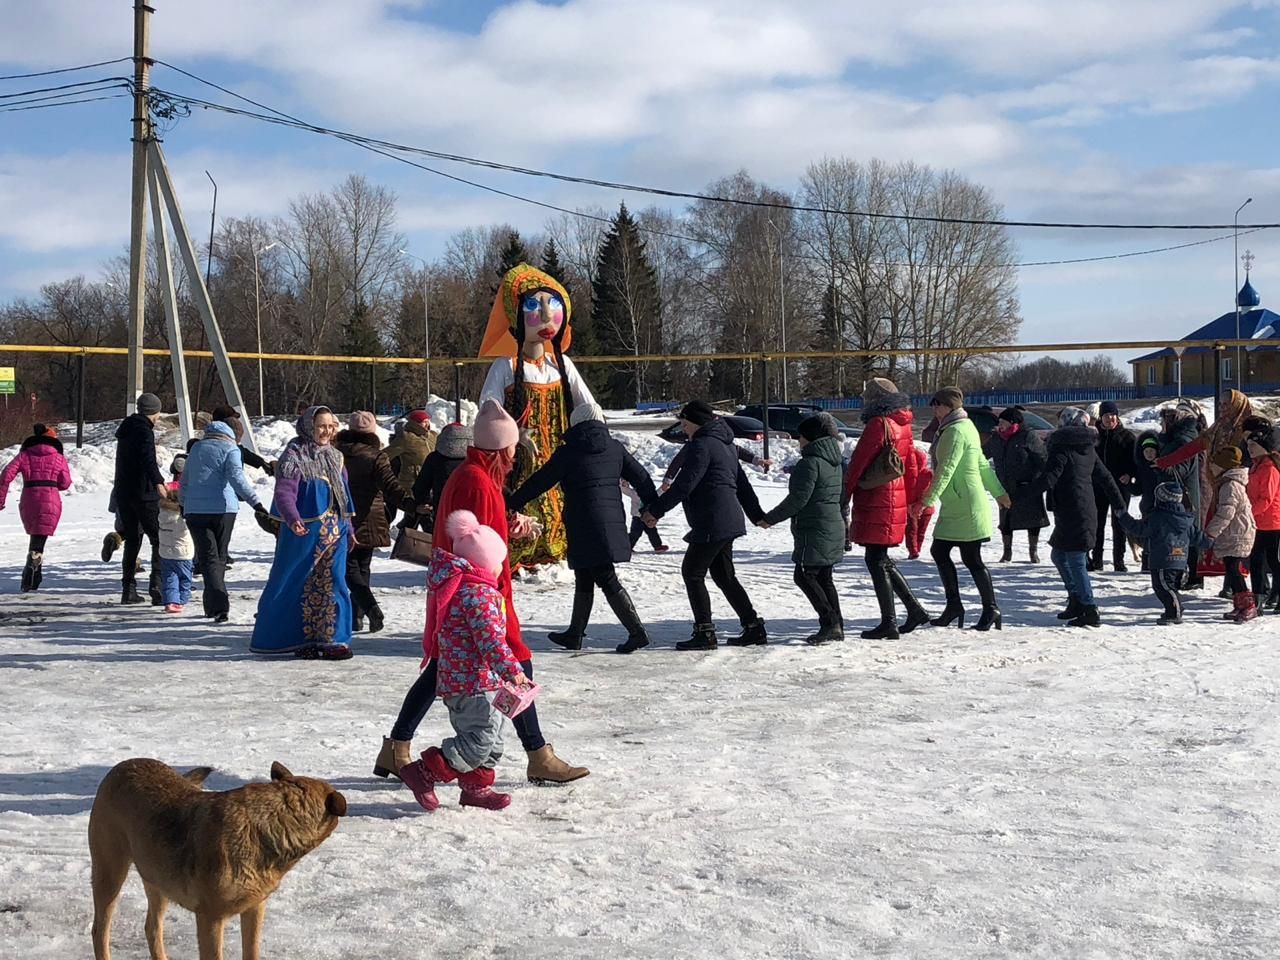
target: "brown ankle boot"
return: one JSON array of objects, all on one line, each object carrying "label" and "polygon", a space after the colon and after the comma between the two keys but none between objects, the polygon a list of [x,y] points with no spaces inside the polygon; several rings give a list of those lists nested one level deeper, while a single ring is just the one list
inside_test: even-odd
[{"label": "brown ankle boot", "polygon": [[384,737],[373,771],[376,776],[386,778],[395,775],[399,780],[399,770],[413,760],[411,752],[411,741],[399,741]]},{"label": "brown ankle boot", "polygon": [[551,745],[547,744],[541,748],[528,754],[527,779],[534,784],[555,783],[567,783],[589,776],[589,770],[584,767],[573,767],[557,757]]}]

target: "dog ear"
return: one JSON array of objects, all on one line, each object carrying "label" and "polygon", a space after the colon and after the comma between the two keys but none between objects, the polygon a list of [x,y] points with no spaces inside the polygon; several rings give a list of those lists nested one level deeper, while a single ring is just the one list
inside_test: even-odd
[{"label": "dog ear", "polygon": [[278,761],[274,761],[271,767],[270,773],[272,781],[279,780],[293,780],[294,776],[288,768]]},{"label": "dog ear", "polygon": [[188,781],[198,786],[203,785],[208,776],[213,772],[213,768],[207,766],[195,768],[182,775]]},{"label": "dog ear", "polygon": [[347,813],[347,801],[342,793],[335,791],[331,791],[326,797],[325,806],[328,813],[336,817],[344,817]]}]

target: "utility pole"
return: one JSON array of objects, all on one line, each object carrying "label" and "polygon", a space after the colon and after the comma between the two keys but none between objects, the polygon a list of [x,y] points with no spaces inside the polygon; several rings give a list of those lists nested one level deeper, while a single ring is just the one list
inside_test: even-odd
[{"label": "utility pole", "polygon": [[149,56],[150,19],[154,9],[143,0],[134,0],[134,96],[132,126],[132,172],[130,254],[127,390],[126,415],[131,414],[137,399],[144,391],[144,361],[143,348],[145,309],[146,224],[148,181],[148,144],[152,137],[149,109],[149,78],[151,63]]},{"label": "utility pole", "polygon": [[431,280],[430,265],[425,259],[408,252],[407,249],[400,249],[400,253],[418,261],[422,264],[424,273],[422,293],[424,301],[424,353],[425,391],[424,404],[428,401],[431,395],[430,336],[429,302],[431,291]]}]

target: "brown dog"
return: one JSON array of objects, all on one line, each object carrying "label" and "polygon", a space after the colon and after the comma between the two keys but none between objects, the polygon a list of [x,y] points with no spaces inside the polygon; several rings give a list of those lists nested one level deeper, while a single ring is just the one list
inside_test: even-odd
[{"label": "brown dog", "polygon": [[88,826],[94,912],[92,935],[95,960],[110,960],[109,934],[113,911],[131,864],[137,867],[149,902],[145,930],[152,960],[165,960],[163,918],[170,899],[195,913],[200,960],[222,960],[223,924],[231,915],[240,915],[243,960],[259,960],[259,941],[265,902],[294,864],[329,837],[348,808],[344,796],[323,780],[295,776],[278,761],[271,766],[271,782],[251,784],[224,792],[205,792],[200,787],[212,769],[201,767],[184,775],[158,760],[137,758],[119,763],[102,779],[93,805]]}]

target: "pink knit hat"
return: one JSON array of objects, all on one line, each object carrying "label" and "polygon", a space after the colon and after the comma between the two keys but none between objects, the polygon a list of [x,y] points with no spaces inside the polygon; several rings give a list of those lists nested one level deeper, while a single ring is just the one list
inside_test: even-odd
[{"label": "pink knit hat", "polygon": [[481,407],[474,423],[474,438],[473,445],[479,449],[493,451],[506,449],[517,444],[519,439],[519,429],[515,421],[500,404],[490,398]]},{"label": "pink knit hat", "polygon": [[372,433],[376,433],[377,427],[376,419],[371,412],[363,411],[356,411],[350,415],[347,428],[354,432]]},{"label": "pink knit hat", "polygon": [[499,570],[509,550],[499,534],[490,527],[480,524],[474,513],[463,509],[450,513],[446,520],[446,531],[452,542],[452,552],[466,560],[478,569],[488,571]]}]

